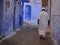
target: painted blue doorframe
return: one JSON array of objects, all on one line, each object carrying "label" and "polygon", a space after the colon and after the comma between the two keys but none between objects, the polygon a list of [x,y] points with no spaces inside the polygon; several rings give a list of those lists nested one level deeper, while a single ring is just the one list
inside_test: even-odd
[{"label": "painted blue doorframe", "polygon": [[21,2],[31,2],[28,0],[21,0]]}]

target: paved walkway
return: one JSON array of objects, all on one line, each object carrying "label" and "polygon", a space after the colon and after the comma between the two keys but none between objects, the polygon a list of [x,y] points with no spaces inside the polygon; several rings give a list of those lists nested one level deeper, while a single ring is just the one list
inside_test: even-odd
[{"label": "paved walkway", "polygon": [[2,45],[55,45],[50,37],[46,40],[43,40],[39,39],[38,30],[38,28],[36,27],[31,27],[23,26],[25,27],[21,28],[22,29],[9,39],[7,39],[2,42]]}]

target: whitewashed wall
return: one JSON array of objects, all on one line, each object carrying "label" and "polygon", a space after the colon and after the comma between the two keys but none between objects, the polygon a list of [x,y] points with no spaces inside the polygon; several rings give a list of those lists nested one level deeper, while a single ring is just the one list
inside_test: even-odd
[{"label": "whitewashed wall", "polygon": [[52,8],[51,13],[51,32],[52,36],[56,41],[58,44],[59,45],[60,45],[60,0],[52,0],[52,5],[51,10]]},{"label": "whitewashed wall", "polygon": [[33,0],[31,4],[31,8],[32,6],[31,11],[31,20],[32,24],[35,24],[36,25],[38,21],[38,17],[40,14],[42,6],[42,4],[41,0]]}]

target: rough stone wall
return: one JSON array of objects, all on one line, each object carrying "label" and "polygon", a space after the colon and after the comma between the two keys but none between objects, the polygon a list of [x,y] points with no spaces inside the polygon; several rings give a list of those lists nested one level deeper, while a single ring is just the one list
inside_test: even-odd
[{"label": "rough stone wall", "polygon": [[60,0],[52,0],[52,5],[51,10],[52,8],[51,13],[51,32],[52,36],[56,41],[58,44],[59,45],[60,45],[60,4],[59,6]]}]

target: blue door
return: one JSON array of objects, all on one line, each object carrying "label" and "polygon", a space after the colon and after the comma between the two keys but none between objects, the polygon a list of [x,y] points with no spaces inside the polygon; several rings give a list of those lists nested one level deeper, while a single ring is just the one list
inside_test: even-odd
[{"label": "blue door", "polygon": [[31,5],[25,5],[24,14],[25,12],[24,16],[24,20],[31,20]]}]

